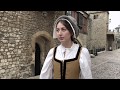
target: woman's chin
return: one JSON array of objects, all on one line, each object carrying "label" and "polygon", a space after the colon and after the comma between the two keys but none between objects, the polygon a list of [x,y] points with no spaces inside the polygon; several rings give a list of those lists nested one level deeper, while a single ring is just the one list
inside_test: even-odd
[{"label": "woman's chin", "polygon": [[66,42],[63,40],[62,40],[58,40],[62,43]]}]

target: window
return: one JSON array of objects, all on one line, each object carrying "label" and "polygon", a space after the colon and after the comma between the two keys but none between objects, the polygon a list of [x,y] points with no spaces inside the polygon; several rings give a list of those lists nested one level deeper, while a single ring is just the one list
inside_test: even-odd
[{"label": "window", "polygon": [[82,15],[79,11],[77,14],[78,16],[77,20],[78,24],[78,26],[80,29],[80,33],[87,34],[87,19],[84,15],[83,17],[83,13]]},{"label": "window", "polygon": [[82,29],[83,23],[83,17],[81,13],[78,13],[78,20],[77,18],[78,22],[77,20],[79,28]]},{"label": "window", "polygon": [[87,18],[84,17],[83,24],[83,33],[86,34],[87,34]]},{"label": "window", "polygon": [[93,18],[96,19],[98,18],[98,15],[94,15]]}]

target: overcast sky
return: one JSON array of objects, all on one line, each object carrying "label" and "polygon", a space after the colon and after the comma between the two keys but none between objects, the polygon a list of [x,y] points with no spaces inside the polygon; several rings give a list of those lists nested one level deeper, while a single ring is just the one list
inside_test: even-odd
[{"label": "overcast sky", "polygon": [[119,25],[120,25],[120,11],[109,11],[109,19],[111,19],[111,22],[109,22],[109,29],[113,30],[113,29]]}]

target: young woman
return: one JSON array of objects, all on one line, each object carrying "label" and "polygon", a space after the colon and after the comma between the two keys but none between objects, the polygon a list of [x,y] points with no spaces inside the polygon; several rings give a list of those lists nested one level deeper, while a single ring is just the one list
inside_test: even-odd
[{"label": "young woman", "polygon": [[63,15],[59,17],[58,17],[55,22],[54,25],[53,38],[57,38],[60,42],[61,44],[56,47],[53,48],[49,51],[47,56],[44,62],[40,75],[40,79],[92,79],[91,66],[91,61],[89,53],[87,49],[87,48],[81,46],[80,43],[78,43],[77,39],[76,39],[79,33],[79,28],[78,28],[76,19],[70,16]]}]

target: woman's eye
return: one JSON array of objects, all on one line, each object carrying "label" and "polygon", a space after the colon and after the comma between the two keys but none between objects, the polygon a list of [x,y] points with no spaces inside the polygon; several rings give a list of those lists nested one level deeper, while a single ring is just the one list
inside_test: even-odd
[{"label": "woman's eye", "polygon": [[60,29],[56,29],[57,33],[59,30]]},{"label": "woman's eye", "polygon": [[68,29],[64,28],[60,28],[62,29],[56,29],[56,32],[63,31],[64,32]]},{"label": "woman's eye", "polygon": [[62,31],[66,31],[65,27],[64,29],[63,27]]}]

